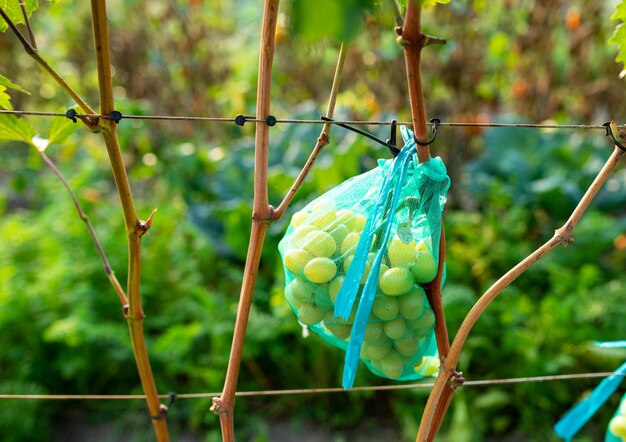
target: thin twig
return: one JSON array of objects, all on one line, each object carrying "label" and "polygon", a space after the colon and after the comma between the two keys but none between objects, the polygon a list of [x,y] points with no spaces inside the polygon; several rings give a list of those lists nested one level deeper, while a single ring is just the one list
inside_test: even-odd
[{"label": "thin twig", "polygon": [[[160,402],[146,347],[143,326],[143,312],[140,293],[141,259],[141,238],[149,228],[149,224],[138,219],[129,181],[125,168],[117,134],[116,122],[110,119],[99,119],[99,127],[105,142],[123,211],[128,241],[129,259],[127,292],[129,300],[126,316],[130,332],[135,360],[158,442],[169,442],[169,437],[166,419],[167,408]],[[114,105],[108,25],[105,0],[92,0],[91,5],[95,48],[98,74],[101,114],[110,114],[114,109]]]},{"label": "thin twig", "polygon": [[392,11],[393,11],[394,19],[396,26],[401,28],[403,26],[404,22],[400,7],[397,1],[398,0],[390,0]]},{"label": "thin twig", "polygon": [[472,328],[481,315],[503,290],[536,262],[559,245],[566,245],[573,241],[572,235],[573,231],[585,212],[624,154],[621,149],[615,147],[614,151],[594,180],[566,223],[560,229],[556,230],[554,236],[508,272],[492,285],[478,300],[465,318],[454,339],[447,357],[438,376],[427,403],[420,426],[417,441],[432,441],[437,433],[431,426],[446,386],[449,382],[453,382],[460,353]]},{"label": "thin twig", "polygon": [[[273,214],[273,220],[275,221],[281,218],[284,214],[287,208],[295,196],[300,187],[310,171],[314,162],[322,148],[330,143],[330,129],[331,125],[327,123],[324,125],[319,137],[314,148],[301,171],[286,195],[283,200]],[[347,51],[342,43],[340,48],[338,60],[335,72],[329,100],[326,115],[327,118],[333,118],[335,105],[340,83]]]},{"label": "thin twig", "polygon": [[115,291],[118,296],[123,307],[128,305],[128,300],[123,288],[117,279],[111,267],[101,244],[98,239],[95,231],[89,219],[84,212],[77,197],[62,173],[50,158],[46,155],[44,151],[37,149],[42,159],[58,178],[67,191],[71,198],[80,219],[86,224],[89,234],[93,241],[104,268],[105,273],[112,285]]},{"label": "thin twig", "polygon": [[27,11],[23,0],[19,0],[19,2],[23,15],[26,27],[29,35],[30,41],[31,44],[34,49],[37,50],[37,46],[33,32],[31,26]]},{"label": "thin twig", "polygon": [[[37,51],[23,35],[12,21],[7,15],[1,7],[0,9],[0,14],[22,44],[26,52],[65,90],[85,113],[90,114],[94,114],[96,113],[71,87],[59,73],[55,70],[41,57]],[[81,118],[84,124],[93,131],[95,122],[88,118]]]},{"label": "thin twig", "polygon": [[13,22],[8,16],[2,7],[0,7],[0,15],[12,30],[18,39],[22,44],[27,53],[36,52],[35,48],[31,45],[29,41],[25,38],[21,32]]},{"label": "thin twig", "polygon": [[[251,304],[265,235],[271,221],[272,210],[268,202],[268,167],[269,145],[269,126],[263,121],[256,124],[255,145],[254,196],[251,233],[245,267],[227,372],[221,397],[214,397],[211,409],[219,416],[223,442],[235,442],[234,432],[233,411],[235,403],[235,396],[243,348]],[[265,0],[260,43],[260,53],[258,73],[256,115],[264,118],[270,114],[270,98],[272,71],[279,0]]]}]

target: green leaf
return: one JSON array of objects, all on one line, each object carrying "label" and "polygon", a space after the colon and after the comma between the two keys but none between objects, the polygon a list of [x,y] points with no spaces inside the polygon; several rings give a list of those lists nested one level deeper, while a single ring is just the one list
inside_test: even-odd
[{"label": "green leaf", "polygon": [[0,85],[5,87],[6,88],[12,89],[29,95],[31,94],[20,86],[14,83],[6,77],[0,74]]},{"label": "green leaf", "polygon": [[[433,6],[439,3],[440,4],[446,4],[450,3],[451,0],[421,0],[423,8],[424,7],[428,7]],[[407,5],[408,0],[399,0],[398,3],[402,6],[406,7]]]},{"label": "green leaf", "polygon": [[294,34],[306,41],[318,41],[325,37],[329,37],[340,42],[352,40],[358,33],[363,23],[363,14],[374,7],[374,0],[345,0],[341,1],[331,0],[293,0],[292,14],[290,23]]},{"label": "green leaf", "polygon": [[12,82],[7,78],[1,75],[0,76],[0,109],[14,109],[11,103],[11,99],[10,95],[4,92],[9,88],[31,95],[29,93],[18,85]]},{"label": "green leaf", "polygon": [[[25,22],[23,14],[18,0],[0,0],[0,7],[14,24],[24,24]],[[38,8],[38,0],[25,0],[24,2],[27,13],[29,17],[31,16],[33,11]],[[8,29],[8,25],[4,19],[0,18],[0,32],[4,32]]]},{"label": "green leaf", "polygon": [[622,0],[617,6],[615,12],[611,16],[611,20],[620,20],[622,23],[617,24],[613,34],[608,41],[610,43],[618,46],[618,53],[615,60],[619,63],[620,62],[626,65],[626,29],[623,22],[626,22],[626,0]]},{"label": "green leaf", "polygon": [[5,114],[0,114],[0,140],[9,141],[22,141],[30,145],[33,145],[32,139],[36,132],[26,120],[17,118],[15,115]]},{"label": "green leaf", "polygon": [[48,137],[48,145],[61,143],[66,140],[69,136],[75,132],[78,125],[71,120],[67,118],[59,117],[55,117],[52,122],[49,132]]},{"label": "green leaf", "polygon": [[422,6],[427,7],[433,6],[439,3],[440,4],[446,4],[450,3],[451,0],[422,0]]},{"label": "green leaf", "polygon": [[11,102],[11,98],[10,95],[5,92],[8,89],[2,85],[0,85],[0,108],[3,109],[13,109]]}]

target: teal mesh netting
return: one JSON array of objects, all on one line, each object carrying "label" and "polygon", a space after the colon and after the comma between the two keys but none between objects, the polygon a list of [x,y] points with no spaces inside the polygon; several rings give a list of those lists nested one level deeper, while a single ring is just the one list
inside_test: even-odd
[{"label": "teal mesh netting", "polygon": [[620,404],[613,417],[609,423],[605,439],[605,442],[626,442],[626,393],[622,397]]},{"label": "teal mesh netting", "polygon": [[[617,368],[613,374],[604,379],[592,392],[570,410],[555,424],[554,429],[557,435],[566,441],[570,442],[573,438],[582,428],[614,393],[622,382],[626,373],[626,361],[621,366]],[[626,395],[622,397],[621,403],[610,422],[607,429],[605,437],[605,442],[626,442]],[[595,342],[596,346],[603,348],[626,348],[626,341],[612,341],[608,342]]]},{"label": "teal mesh netting", "polygon": [[399,380],[415,380],[434,374],[439,366],[434,329],[435,318],[420,284],[432,282],[437,272],[442,212],[450,182],[445,166],[439,157],[418,165],[413,133],[403,126],[401,130],[405,146],[394,160],[379,160],[379,167],[364,174],[351,178],[313,201],[293,216],[287,231],[279,246],[285,270],[285,294],[287,301],[300,321],[328,342],[346,351],[343,381],[344,388],[352,388],[359,358],[376,375]]}]

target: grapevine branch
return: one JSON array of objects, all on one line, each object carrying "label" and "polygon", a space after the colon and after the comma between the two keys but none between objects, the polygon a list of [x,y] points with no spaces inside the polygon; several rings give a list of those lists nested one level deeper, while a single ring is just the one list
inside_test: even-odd
[{"label": "grapevine branch", "polygon": [[[98,123],[105,142],[124,216],[128,241],[128,310],[126,315],[137,366],[158,442],[169,442],[166,417],[167,408],[160,402],[149,359],[143,329],[143,313],[139,291],[141,272],[141,239],[152,223],[138,220],[137,214],[117,135],[117,126],[113,120],[101,118]],[[114,111],[113,86],[111,71],[111,57],[105,0],[91,0],[91,7],[100,97],[100,113],[109,114]]]},{"label": "grapevine branch", "polygon": [[396,31],[399,35],[399,42],[403,47],[404,51],[411,111],[414,134],[417,144],[417,152],[419,163],[429,161],[430,157],[430,151],[428,146],[420,144],[427,142],[428,138],[426,118],[420,67],[421,59],[421,51],[424,46],[425,37],[421,32],[421,11],[420,0],[409,0],[407,6],[405,15],[404,26],[396,28]]},{"label": "grapevine branch", "polygon": [[[50,66],[44,58],[40,56],[37,50],[24,36],[2,8],[0,8],[0,15],[5,21],[14,33],[28,54],[62,87],[86,114],[94,114],[96,113],[65,80],[59,73]],[[90,117],[81,117],[81,121],[92,131],[97,131],[96,124],[96,120],[94,120]]]},{"label": "grapevine branch", "polygon": [[[123,212],[127,234],[129,254],[127,290],[129,301],[126,316],[128,322],[135,359],[143,389],[146,395],[148,407],[158,442],[169,442],[166,418],[167,408],[160,402],[146,347],[142,321],[144,316],[141,304],[140,289],[141,261],[141,239],[151,225],[151,219],[147,222],[138,220],[127,174],[125,168],[117,134],[116,122],[110,119],[100,119],[98,123],[106,146]],[[108,25],[105,0],[91,0],[91,7],[99,85],[100,103],[101,114],[110,114],[114,109],[114,105]]]},{"label": "grapevine branch", "polygon": [[[1,7],[0,15],[12,30],[26,51],[72,98],[87,115],[78,116],[84,124],[94,132],[101,132],[105,142],[124,215],[129,247],[129,267],[127,288],[128,298],[110,269],[89,222],[84,215],[70,189],[70,192],[80,216],[87,224],[105,267],[105,271],[124,306],[124,313],[127,318],[137,366],[155,431],[159,442],[170,441],[165,420],[166,407],[160,403],[146,349],[142,321],[143,315],[139,291],[141,264],[141,238],[151,226],[152,216],[145,222],[138,219],[117,135],[115,122],[111,119],[94,116],[95,112],[73,89],[39,54],[37,50],[22,34]],[[93,0],[91,2],[100,94],[100,111],[102,115],[109,115],[114,109],[112,86],[110,54],[105,0]],[[68,189],[67,183],[47,156],[42,155],[43,159],[55,172]],[[30,39],[34,44],[34,35]]]},{"label": "grapevine branch", "polygon": [[[247,325],[264,239],[272,217],[272,210],[268,202],[268,166],[269,144],[269,126],[263,122],[257,122],[255,136],[254,200],[253,204],[252,225],[238,308],[226,377],[221,397],[213,399],[212,410],[219,416],[223,442],[234,442],[234,430],[233,413],[236,389]],[[262,119],[270,114],[270,100],[272,67],[279,0],[265,0],[261,34],[256,115]]]},{"label": "grapevine branch", "polygon": [[[267,192],[267,180],[269,129],[262,118],[269,114],[270,98],[271,70],[274,48],[274,38],[279,0],[266,0],[261,35],[261,42],[259,68],[259,75],[256,116],[262,120],[257,122],[255,160],[255,192],[252,222],[252,229],[241,292],[227,374],[221,397],[213,399],[212,410],[219,415],[223,441],[234,441],[234,430],[233,413],[237,382],[253,291],[265,234],[270,223],[281,218],[310,170],[321,149],[329,143],[330,124],[325,124],[306,163],[281,203],[275,211],[268,203]],[[346,54],[346,50],[342,44],[326,114],[330,119],[333,115]]]},{"label": "grapevine branch", "polygon": [[[124,291],[109,263],[103,248],[97,237],[95,230],[88,217],[84,212],[80,203],[74,192],[66,179],[60,170],[46,154],[44,150],[40,149],[35,146],[43,161],[53,172],[58,178],[68,193],[74,205],[80,219],[85,223],[104,268],[105,273],[119,298],[122,306],[128,305],[128,300]],[[20,0],[19,3],[25,22],[26,27],[28,31],[30,43],[24,38],[15,25],[6,15],[0,7],[0,14],[16,34],[22,43],[30,44],[34,53],[37,49],[35,38],[24,2]]]},{"label": "grapevine branch", "polygon": [[[311,153],[306,163],[281,203],[273,214],[273,220],[275,221],[279,219],[284,215],[285,211],[310,171],[314,162],[322,148],[330,143],[330,131],[331,125],[327,122],[323,128]],[[334,114],[334,110],[346,56],[347,51],[342,43],[340,50],[327,109],[326,117],[332,119]]]},{"label": "grapevine branch", "polygon": [[394,16],[394,20],[397,27],[402,27],[404,23],[403,17],[398,3],[397,0],[390,0],[392,11]]},{"label": "grapevine branch", "polygon": [[625,152],[616,146],[614,151],[596,177],[564,225],[555,231],[554,236],[514,267],[491,286],[474,305],[464,320],[455,337],[447,356],[436,380],[435,385],[429,397],[417,437],[417,442],[433,440],[441,423],[437,419],[442,419],[444,415],[438,415],[437,410],[441,410],[447,385],[456,382],[456,369],[461,351],[471,330],[481,315],[503,290],[536,262],[559,245],[566,245],[573,242],[573,231],[592,201],[617,165]]},{"label": "grapevine branch", "polygon": [[25,3],[24,5],[24,0],[19,0],[19,4],[23,15],[25,24],[29,35],[30,42],[33,48],[37,49],[36,41],[34,36],[26,8]]},{"label": "grapevine branch", "polygon": [[[417,155],[420,163],[431,160],[429,147],[426,143],[428,136],[423,91],[421,77],[421,52],[423,47],[436,41],[441,42],[443,40],[421,34],[421,5],[419,0],[409,0],[405,14],[403,27],[397,26],[396,31],[399,36],[398,41],[404,48],[405,61],[414,134],[417,144]],[[439,250],[438,272],[434,280],[424,286],[429,302],[435,316],[435,332],[438,350],[442,366],[447,357],[450,346],[445,315],[442,300],[442,281],[446,251],[445,230],[442,222]],[[453,391],[451,385],[445,385],[442,391],[442,400],[434,412],[438,415],[444,416],[452,397]]]},{"label": "grapevine branch", "polygon": [[105,273],[119,298],[122,306],[128,306],[128,301],[125,292],[115,275],[109,263],[103,248],[98,239],[94,228],[86,214],[85,214],[77,197],[62,173],[54,163],[45,153],[43,150],[37,149],[42,159],[58,178],[70,196],[75,207],[79,217],[86,225],[104,268]]}]

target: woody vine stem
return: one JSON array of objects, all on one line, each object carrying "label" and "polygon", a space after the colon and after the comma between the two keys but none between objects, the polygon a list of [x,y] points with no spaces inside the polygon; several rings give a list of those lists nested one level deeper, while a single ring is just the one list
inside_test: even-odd
[{"label": "woody vine stem", "polygon": [[[396,32],[399,36],[397,42],[403,46],[413,127],[417,146],[417,155],[420,163],[430,161],[430,150],[427,144],[428,136],[425,108],[421,75],[421,51],[426,45],[446,43],[442,39],[426,35],[421,32],[421,0],[409,0],[407,6],[403,23],[396,12]],[[442,229],[440,238],[438,270],[437,275],[433,281],[423,286],[435,316],[435,332],[438,350],[442,366],[447,357],[450,346],[444,310],[442,300],[442,289],[441,289],[446,251],[445,231],[442,221]],[[454,391],[451,385],[447,384],[442,387],[441,397],[433,411],[433,415],[427,425],[438,429],[448,408]],[[392,6],[397,10],[395,0]]]},{"label": "woody vine stem", "polygon": [[[439,272],[434,281],[424,287],[436,317],[436,334],[441,363],[439,374],[429,396],[416,439],[417,442],[430,441],[434,440],[444,418],[456,388],[462,385],[463,379],[456,370],[461,350],[471,330],[481,315],[503,290],[532,265],[559,245],[566,245],[573,242],[573,231],[585,212],[624,154],[623,150],[615,145],[615,149],[565,224],[555,232],[554,236],[497,281],[482,295],[466,316],[451,345],[449,343],[441,299],[441,276],[445,251],[445,238],[442,230],[439,263]],[[420,71],[420,59],[421,49],[428,44],[442,42],[438,39],[420,33],[420,0],[409,0],[403,27],[397,27],[398,39],[404,48],[413,124],[418,147],[419,162],[428,161],[430,157],[429,147],[418,144],[427,140],[426,123]]]},{"label": "woody vine stem", "polygon": [[[105,270],[122,304],[124,314],[128,322],[135,360],[158,442],[169,442],[169,437],[165,416],[168,409],[160,403],[146,348],[142,322],[143,316],[140,294],[141,254],[141,237],[145,235],[151,226],[153,213],[145,222],[138,218],[116,131],[116,124],[113,120],[105,118],[82,117],[81,120],[91,131],[100,133],[104,139],[123,212],[128,242],[129,255],[127,289],[125,294],[115,278],[106,261],[88,221],[73,196],[73,200],[82,219],[86,222],[105,265]],[[113,91],[107,17],[105,0],[92,0],[91,4],[100,96],[100,114],[109,115],[114,109]],[[86,114],[96,113],[64,79],[61,75],[56,72],[38,52],[35,46],[35,39],[26,13],[25,19],[30,41],[24,37],[1,7],[0,14],[14,33],[26,51],[72,98]],[[42,154],[42,158],[54,171],[54,165],[46,160],[46,156]],[[66,185],[60,173],[56,174]]]},{"label": "woody vine stem", "polygon": [[481,315],[503,290],[531,266],[559,245],[567,245],[573,241],[573,231],[589,206],[625,153],[619,147],[615,146],[614,151],[596,177],[564,225],[554,233],[553,237],[514,267],[491,286],[474,305],[463,321],[456,335],[441,369],[427,403],[420,426],[417,441],[432,441],[436,435],[438,428],[436,424],[436,411],[440,406],[446,388],[451,384],[455,385],[455,375],[459,357],[464,344],[471,330]]},{"label": "woody vine stem", "polygon": [[[231,442],[235,441],[233,413],[235,402],[235,396],[245,336],[256,278],[265,236],[269,225],[283,216],[289,204],[309,172],[320,150],[329,143],[330,124],[325,124],[309,157],[301,172],[276,210],[268,203],[268,184],[267,180],[269,145],[269,128],[263,119],[270,114],[270,93],[275,37],[279,0],[265,0],[261,34],[256,116],[261,122],[256,122],[255,143],[254,195],[251,235],[249,243],[228,367],[222,395],[213,399],[212,410],[219,416],[223,442]],[[345,49],[342,45],[340,52],[326,115],[332,119],[346,53]]]}]

